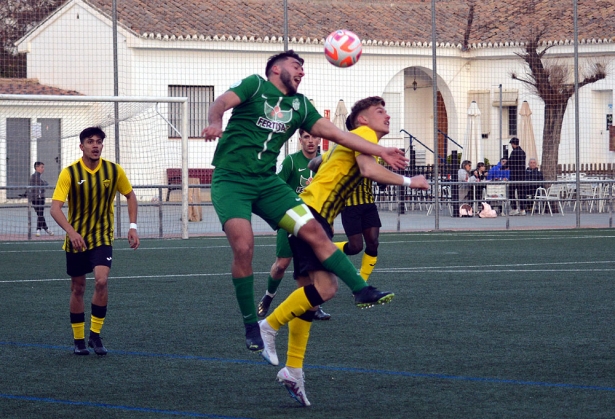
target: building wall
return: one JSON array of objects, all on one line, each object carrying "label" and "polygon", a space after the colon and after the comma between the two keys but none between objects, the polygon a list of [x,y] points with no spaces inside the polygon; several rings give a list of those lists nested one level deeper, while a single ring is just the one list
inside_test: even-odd
[{"label": "building wall", "polygon": [[[313,100],[320,113],[329,110],[333,116],[337,102],[342,98],[349,110],[355,101],[366,96],[387,94],[398,98],[403,105],[397,126],[407,130],[433,149],[433,112],[431,80],[432,67],[431,48],[423,47],[376,46],[366,45],[360,62],[352,68],[336,69],[324,59],[321,44],[292,43],[289,45],[305,58],[305,75],[300,91]],[[266,59],[284,48],[282,42],[183,41],[144,39],[122,29],[119,39],[120,95],[167,96],[169,85],[197,85],[214,86],[215,96],[221,95],[233,82],[256,72],[263,75]],[[88,95],[113,95],[111,32],[110,23],[82,3],[76,3],[48,22],[27,40],[29,77],[38,78],[42,83],[82,92]],[[524,84],[509,77],[512,71],[523,72],[523,63],[515,54],[519,48],[485,48],[466,52],[453,48],[438,48],[437,74],[439,88],[446,103],[449,125],[449,135],[458,142],[463,141],[466,130],[468,101],[468,92],[472,90],[489,90],[492,101],[497,100],[500,83],[504,90],[518,90],[518,107],[526,99],[533,113],[532,117],[539,161],[542,156],[543,102],[529,92]],[[581,162],[603,163],[615,161],[614,152],[608,151],[608,135],[600,126],[605,118],[607,105],[612,102],[613,74],[608,79],[583,88],[580,96]],[[560,150],[560,163],[569,164],[575,161],[574,109],[571,102],[565,117]],[[486,157],[493,162],[498,160],[502,143],[508,143],[508,138],[499,139],[499,109],[492,106],[489,113],[490,133],[483,146]],[[210,167],[215,144],[191,139],[190,167]],[[613,55],[613,44],[581,45],[581,54]],[[382,141],[386,145],[408,147],[398,132],[393,132]],[[414,76],[404,70],[417,68],[419,87],[415,92],[411,86]],[[572,54],[572,46],[552,48],[554,55]],[[159,143],[174,149],[177,140],[159,139]],[[297,150],[294,140],[289,151]]]}]

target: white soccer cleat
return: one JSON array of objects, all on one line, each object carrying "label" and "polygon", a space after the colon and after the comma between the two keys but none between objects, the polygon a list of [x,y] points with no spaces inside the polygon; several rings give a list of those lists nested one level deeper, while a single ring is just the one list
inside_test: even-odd
[{"label": "white soccer cleat", "polygon": [[38,229],[36,231],[36,237],[40,237],[41,233],[41,231],[42,230]]},{"label": "white soccer cleat", "polygon": [[303,373],[301,373],[301,377],[299,378],[292,376],[286,366],[279,371],[277,375],[277,379],[287,390],[292,398],[302,405],[306,407],[312,405],[309,401],[306,396],[305,390]]},{"label": "white soccer cleat", "polygon": [[46,232],[48,235],[53,236],[54,236],[54,235],[53,231],[52,231],[48,229],[47,228]]},{"label": "white soccer cleat", "polygon": [[261,353],[262,357],[269,363],[275,366],[279,365],[279,362],[275,346],[275,340],[277,333],[268,323],[266,319],[264,319],[259,322],[259,326],[262,340],[263,340],[263,350]]}]

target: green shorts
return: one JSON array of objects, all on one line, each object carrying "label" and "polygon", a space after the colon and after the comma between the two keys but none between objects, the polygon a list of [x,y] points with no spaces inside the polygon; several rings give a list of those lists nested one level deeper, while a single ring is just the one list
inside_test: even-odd
[{"label": "green shorts", "polygon": [[214,172],[211,185],[211,194],[212,202],[223,228],[225,223],[231,218],[241,218],[250,221],[253,213],[259,216],[269,224],[273,229],[277,229],[278,224],[288,210],[304,203],[286,182],[274,173],[267,175],[248,175],[217,168]]},{"label": "green shorts", "polygon": [[292,258],[293,254],[289,242],[289,233],[284,230],[280,228],[277,232],[276,249],[276,258]]}]

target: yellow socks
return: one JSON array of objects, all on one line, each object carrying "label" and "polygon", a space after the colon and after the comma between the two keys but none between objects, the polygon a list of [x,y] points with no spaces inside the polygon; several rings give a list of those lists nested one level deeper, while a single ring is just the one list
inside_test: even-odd
[{"label": "yellow socks", "polygon": [[360,270],[360,274],[363,279],[367,282],[368,278],[372,273],[374,269],[375,265],[377,261],[377,256],[373,256],[366,254],[368,253],[363,253],[362,261]]},{"label": "yellow socks", "polygon": [[74,338],[76,340],[85,340],[85,313],[70,313],[70,320]]},{"label": "yellow socks", "polygon": [[73,331],[74,340],[84,340],[85,338],[85,323],[71,323],[71,324]]},{"label": "yellow socks", "polygon": [[91,315],[91,326],[90,330],[95,333],[100,334],[105,318],[100,318],[93,315]]},{"label": "yellow socks", "polygon": [[344,252],[344,247],[348,242],[346,241],[344,242],[334,242],[334,244],[337,248],[343,252]]},{"label": "yellow socks", "polygon": [[288,323],[296,317],[299,317],[310,309],[324,302],[312,284],[305,287],[299,288],[291,293],[271,314],[266,320],[273,329],[277,331],[283,325]]},{"label": "yellow socks", "polygon": [[303,363],[309,337],[312,321],[308,321],[298,317],[290,321],[288,325],[289,329],[288,348],[286,366],[293,368],[303,368]]}]

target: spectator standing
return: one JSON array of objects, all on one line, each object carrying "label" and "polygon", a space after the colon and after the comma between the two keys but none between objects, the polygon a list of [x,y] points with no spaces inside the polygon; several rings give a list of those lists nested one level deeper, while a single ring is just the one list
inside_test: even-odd
[{"label": "spectator standing", "polygon": [[54,234],[48,227],[44,216],[45,196],[45,187],[48,186],[48,182],[42,179],[42,174],[44,173],[45,167],[43,162],[38,161],[34,163],[34,173],[30,176],[29,186],[32,186],[28,191],[28,196],[37,215],[37,226],[36,235],[38,238],[41,234],[41,230],[44,230],[48,235],[53,236]]},{"label": "spectator standing", "polygon": [[512,183],[516,181],[525,181],[526,177],[525,172],[525,168],[526,154],[520,146],[518,137],[513,137],[509,142],[513,149],[506,164],[501,167],[510,170],[510,178],[511,183],[508,189],[508,196],[512,210],[509,215],[526,215],[525,211],[517,200],[524,200],[525,198],[524,194],[526,189],[524,184]]}]

